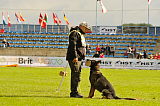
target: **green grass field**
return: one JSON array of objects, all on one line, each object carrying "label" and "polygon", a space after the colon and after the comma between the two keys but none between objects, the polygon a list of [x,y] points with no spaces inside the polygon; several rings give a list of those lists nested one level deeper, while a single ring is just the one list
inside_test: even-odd
[{"label": "green grass field", "polygon": [[112,84],[116,91],[118,97],[126,97],[137,98],[141,99],[136,101],[122,100],[115,100],[101,99],[101,94],[96,90],[95,95],[92,99],[87,98],[90,88],[90,84],[88,79],[89,75],[89,69],[85,67],[82,71],[81,76],[81,80],[79,88],[79,92],[85,97],[83,98],[69,98],[70,88],[70,72],[69,68],[67,69],[68,75],[64,80],[63,84],[59,92],[55,92],[58,86],[61,79],[62,78],[58,75],[60,71],[64,68],[44,68],[17,67],[13,68],[0,68],[0,106],[160,106],[160,70],[141,70],[119,69],[101,69],[102,72]]}]

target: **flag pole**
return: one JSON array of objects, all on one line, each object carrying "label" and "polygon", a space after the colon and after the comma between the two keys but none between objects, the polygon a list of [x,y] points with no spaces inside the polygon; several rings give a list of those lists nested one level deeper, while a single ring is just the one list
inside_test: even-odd
[{"label": "flag pole", "polygon": [[123,14],[124,10],[123,5],[123,0],[122,1],[122,15],[121,19],[122,17],[121,21],[122,29],[122,35],[123,33]]},{"label": "flag pole", "polygon": [[23,32],[23,21],[21,24],[21,32]]},{"label": "flag pole", "polygon": [[2,24],[2,29],[4,29],[3,18],[3,11],[2,13],[2,22],[3,26]]},{"label": "flag pole", "polygon": [[2,29],[5,29],[5,24],[3,22],[3,11],[2,13],[2,25],[3,23]]},{"label": "flag pole", "polygon": [[122,1],[122,14],[121,23],[123,26],[123,0]]},{"label": "flag pole", "polygon": [[[10,21],[9,31],[10,33],[11,22]],[[9,22],[10,20],[11,21],[9,16],[9,12],[8,14]]]},{"label": "flag pole", "polygon": [[148,29],[147,33],[149,34],[149,28],[150,30],[149,26],[150,20],[149,21],[150,16],[149,18],[150,14],[149,7],[149,2],[148,4]]},{"label": "flag pole", "polygon": [[99,0],[96,0],[96,34],[97,32],[97,1]]}]

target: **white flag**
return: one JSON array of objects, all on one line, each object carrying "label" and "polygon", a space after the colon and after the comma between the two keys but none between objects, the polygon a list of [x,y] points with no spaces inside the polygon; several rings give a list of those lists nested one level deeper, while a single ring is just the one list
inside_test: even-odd
[{"label": "white flag", "polygon": [[150,4],[152,0],[148,0],[148,4]]},{"label": "white flag", "polygon": [[107,11],[107,10],[103,4],[102,0],[97,0],[97,3],[98,1],[102,9],[102,13],[106,13]]}]

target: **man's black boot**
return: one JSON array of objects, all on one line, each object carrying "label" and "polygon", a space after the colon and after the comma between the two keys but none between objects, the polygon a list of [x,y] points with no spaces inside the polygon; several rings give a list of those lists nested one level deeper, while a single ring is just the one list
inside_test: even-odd
[{"label": "man's black boot", "polygon": [[77,98],[83,98],[83,96],[79,94],[78,93],[78,92],[73,93],[72,91],[70,94],[70,97]]}]

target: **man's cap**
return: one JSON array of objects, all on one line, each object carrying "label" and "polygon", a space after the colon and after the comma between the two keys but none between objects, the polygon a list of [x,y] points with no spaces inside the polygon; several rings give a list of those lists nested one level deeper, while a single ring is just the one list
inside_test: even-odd
[{"label": "man's cap", "polygon": [[79,26],[83,26],[89,30],[90,30],[92,29],[88,26],[87,22],[83,22],[79,24]]}]

